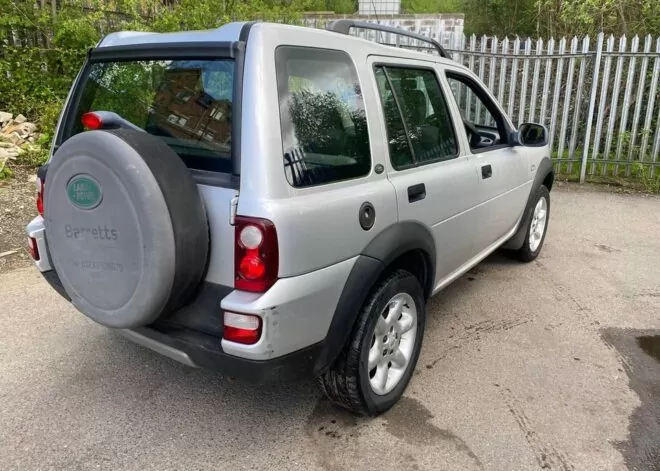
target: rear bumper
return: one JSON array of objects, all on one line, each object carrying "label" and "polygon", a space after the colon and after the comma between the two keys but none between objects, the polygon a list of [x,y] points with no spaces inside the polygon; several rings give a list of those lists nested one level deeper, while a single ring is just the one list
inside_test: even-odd
[{"label": "rear bumper", "polygon": [[[203,281],[192,302],[175,311],[160,317],[152,326],[120,332],[133,341],[168,357],[190,366],[201,367],[252,380],[265,380],[309,376],[324,368],[327,362],[318,362],[347,279],[358,257],[302,275],[280,279],[265,293],[261,294],[238,291],[231,287]],[[244,345],[223,339],[224,311],[256,315],[262,319],[262,336],[255,345]],[[27,227],[28,236],[36,238],[41,260],[35,262],[44,277],[59,294],[70,300],[51,262],[42,217],[37,217]],[[350,330],[352,321],[345,326]]]},{"label": "rear bumper", "polygon": [[[178,311],[171,316],[151,326],[134,329],[112,329],[128,339],[155,352],[191,367],[198,367],[218,372],[230,376],[258,383],[297,379],[315,376],[316,362],[325,344],[321,341],[284,355],[264,360],[245,358],[227,353],[223,348],[226,342],[222,341],[222,319],[214,296],[208,296],[203,293],[218,293],[217,285],[206,283],[202,287],[200,296],[193,303]],[[50,286],[68,300],[69,298],[55,270],[41,273]],[[187,318],[190,327],[176,322],[177,318]],[[213,331],[210,325],[214,325],[217,330]],[[210,305],[211,298],[215,301]]]},{"label": "rear bumper", "polygon": [[221,350],[219,342],[212,338],[204,340],[194,331],[165,334],[150,328],[140,328],[133,330],[117,330],[120,334],[138,344],[177,361],[191,367],[200,367],[234,377],[257,383],[295,380],[313,376],[315,363],[323,346],[321,342],[284,356],[269,360],[258,361],[242,358],[227,354]]}]

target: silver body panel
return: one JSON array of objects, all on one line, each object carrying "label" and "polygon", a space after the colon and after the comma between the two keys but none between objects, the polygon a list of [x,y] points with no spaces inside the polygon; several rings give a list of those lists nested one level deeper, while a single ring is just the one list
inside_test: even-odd
[{"label": "silver body panel", "polygon": [[206,209],[211,239],[208,269],[205,279],[208,282],[229,286],[234,284],[234,228],[230,223],[232,199],[238,195],[238,190],[203,185],[197,185]]},{"label": "silver body panel", "polygon": [[345,283],[356,259],[352,258],[340,263],[299,276],[280,279],[267,292],[262,295],[235,290],[223,299],[221,305],[222,310],[259,315],[263,321],[263,333],[259,341],[253,345],[242,345],[222,339],[222,348],[226,353],[256,360],[270,359],[290,353],[321,341],[325,338],[337,304]]}]

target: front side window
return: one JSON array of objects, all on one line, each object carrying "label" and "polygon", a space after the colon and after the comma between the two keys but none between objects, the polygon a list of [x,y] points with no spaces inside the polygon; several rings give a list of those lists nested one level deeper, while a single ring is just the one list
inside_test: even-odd
[{"label": "front side window", "polygon": [[456,103],[460,111],[472,152],[487,150],[507,143],[507,134],[505,120],[493,102],[479,85],[464,75],[453,73],[448,73],[447,78]]},{"label": "front side window", "polygon": [[451,159],[457,157],[458,151],[456,136],[448,107],[434,71],[429,69],[410,68],[389,66],[377,66],[375,72],[386,123],[391,162],[395,169],[401,169],[415,165]]},{"label": "front side window", "polygon": [[83,80],[77,105],[71,116],[64,139],[84,131],[81,118],[84,113],[96,111],[108,111],[116,113],[123,119],[164,140],[181,158],[189,167],[231,172],[231,141],[234,62],[229,59],[211,60],[140,60],[91,63]]},{"label": "front side window", "polygon": [[279,46],[276,51],[276,63],[285,174],[290,184],[296,187],[304,187],[335,182],[365,176],[370,172],[371,160],[366,117],[363,99],[355,67],[347,54],[341,51],[289,46]]}]

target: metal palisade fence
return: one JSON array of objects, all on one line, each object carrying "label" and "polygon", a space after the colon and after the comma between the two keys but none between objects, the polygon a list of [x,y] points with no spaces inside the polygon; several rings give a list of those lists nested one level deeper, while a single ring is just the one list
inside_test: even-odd
[{"label": "metal palisade fence", "polygon": [[470,68],[493,91],[515,123],[538,122],[548,126],[556,168],[562,173],[579,174],[581,182],[589,175],[630,175],[642,171],[652,176],[660,165],[660,89],[658,85],[660,70],[660,38],[607,38],[601,32],[593,43],[590,37],[554,40],[502,39],[487,37],[451,38],[449,46],[455,59]]},{"label": "metal palisade fence", "polygon": [[[641,174],[651,177],[660,171],[660,38],[647,37],[606,37],[601,33],[594,39],[587,36],[554,40],[465,36],[422,28],[411,28],[414,32],[434,37],[446,47],[454,59],[472,70],[490,89],[515,123],[535,122],[544,124],[549,130],[553,158],[557,172],[578,176],[582,182],[589,176],[628,176]],[[357,29],[354,34],[379,42],[404,45],[429,51],[428,46],[403,37]],[[469,111],[479,107],[474,96],[475,103],[460,104]],[[398,26],[395,21],[380,21],[390,26]],[[325,27],[323,23],[308,26]]]}]

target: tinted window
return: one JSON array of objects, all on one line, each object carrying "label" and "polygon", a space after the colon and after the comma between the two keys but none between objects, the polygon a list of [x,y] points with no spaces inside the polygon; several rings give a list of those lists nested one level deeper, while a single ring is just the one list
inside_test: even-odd
[{"label": "tinted window", "polygon": [[233,90],[234,62],[230,60],[146,60],[94,63],[90,65],[83,83],[77,108],[73,114],[69,134],[65,139],[84,130],[80,120],[82,114],[92,111],[111,111],[151,134],[161,137],[190,167],[224,171],[231,171],[232,94]]},{"label": "tinted window", "polygon": [[390,156],[390,159],[395,169],[401,168],[414,163],[411,148],[400,112],[389,82],[386,76],[384,68],[378,67],[375,73],[386,124]]},{"label": "tinted window", "polygon": [[276,51],[276,62],[285,173],[290,185],[301,187],[340,181],[367,175],[371,166],[368,132],[363,99],[355,68],[348,55],[343,52],[299,47],[279,47]]},{"label": "tinted window", "polygon": [[388,66],[376,68],[376,76],[386,121],[390,151],[390,156],[393,166],[398,169],[417,164],[446,160],[456,157],[458,153],[456,137],[447,105],[436,76],[432,70]]}]

